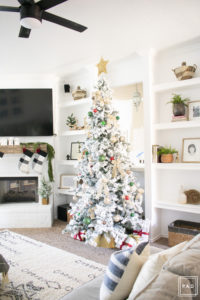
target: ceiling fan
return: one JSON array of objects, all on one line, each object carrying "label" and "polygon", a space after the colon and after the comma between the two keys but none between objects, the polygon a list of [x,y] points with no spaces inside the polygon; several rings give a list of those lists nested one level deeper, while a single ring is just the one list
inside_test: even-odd
[{"label": "ceiling fan", "polygon": [[43,19],[50,22],[66,27],[79,32],[82,32],[88,28],[84,26],[74,22],[55,15],[50,13],[46,12],[46,10],[51,8],[68,0],[43,0],[35,2],[34,0],[19,0],[17,1],[20,3],[20,7],[0,6],[0,11],[13,12],[20,12],[20,22],[21,26],[19,34],[19,37],[24,38],[29,38],[30,33],[32,29],[40,26],[42,22]]}]

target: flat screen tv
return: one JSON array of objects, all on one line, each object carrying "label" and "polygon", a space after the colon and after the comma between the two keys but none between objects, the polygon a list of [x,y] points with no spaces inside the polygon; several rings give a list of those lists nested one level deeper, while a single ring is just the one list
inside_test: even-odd
[{"label": "flat screen tv", "polygon": [[52,89],[0,89],[0,137],[3,136],[13,137],[18,136],[49,136],[53,135],[53,119],[52,96]]}]

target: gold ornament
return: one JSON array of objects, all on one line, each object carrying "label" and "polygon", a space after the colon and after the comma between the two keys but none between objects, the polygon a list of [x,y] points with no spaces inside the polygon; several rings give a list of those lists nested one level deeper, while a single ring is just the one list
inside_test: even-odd
[{"label": "gold ornament", "polygon": [[121,142],[125,142],[125,137],[123,136],[121,136],[120,139]]},{"label": "gold ornament", "polygon": [[109,203],[110,205],[110,200],[107,196],[104,200],[104,204],[108,205]]},{"label": "gold ornament", "polygon": [[112,144],[113,143],[117,142],[117,140],[116,136],[112,136],[110,140],[111,140]]},{"label": "gold ornament", "polygon": [[113,219],[115,222],[119,222],[121,220],[121,216],[119,215],[115,215],[113,218]]},{"label": "gold ornament", "polygon": [[98,69],[98,75],[100,75],[102,73],[107,73],[106,66],[108,63],[108,61],[105,61],[102,57],[100,61],[97,65],[96,65]]},{"label": "gold ornament", "polygon": [[117,121],[115,116],[112,115],[108,115],[107,126],[110,128],[113,126],[117,128],[119,125]]},{"label": "gold ornament", "polygon": [[143,188],[139,188],[138,191],[141,195],[142,194],[144,193],[144,189]]}]

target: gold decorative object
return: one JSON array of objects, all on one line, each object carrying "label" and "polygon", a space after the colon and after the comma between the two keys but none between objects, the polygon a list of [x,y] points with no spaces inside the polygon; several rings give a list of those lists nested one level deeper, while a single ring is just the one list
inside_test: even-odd
[{"label": "gold decorative object", "polygon": [[181,66],[171,70],[175,73],[175,77],[176,76],[178,80],[184,80],[193,78],[195,72],[197,68],[198,67],[194,64],[193,66],[188,66],[187,67],[186,62],[182,62],[182,65]]},{"label": "gold decorative object", "polygon": [[187,197],[187,204],[200,204],[200,192],[194,189],[189,190],[184,192]]},{"label": "gold decorative object", "polygon": [[49,199],[47,198],[42,198],[42,205],[48,205],[49,203]]},{"label": "gold decorative object", "polygon": [[97,65],[96,65],[98,69],[98,75],[100,75],[102,73],[107,73],[106,66],[108,63],[108,61],[105,61],[102,57],[100,61]]},{"label": "gold decorative object", "polygon": [[100,235],[95,239],[95,243],[96,242],[98,247],[109,248],[115,248],[115,242],[113,237],[110,237],[110,242],[108,242],[104,235]]},{"label": "gold decorative object", "polygon": [[79,85],[77,88],[78,89],[72,92],[72,96],[74,100],[78,100],[84,98],[86,98],[87,94],[86,90],[82,90],[80,87]]}]

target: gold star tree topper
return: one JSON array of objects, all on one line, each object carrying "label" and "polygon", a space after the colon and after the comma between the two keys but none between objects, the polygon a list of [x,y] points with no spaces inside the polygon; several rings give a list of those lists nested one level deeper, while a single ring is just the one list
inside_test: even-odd
[{"label": "gold star tree topper", "polygon": [[108,63],[108,61],[105,61],[102,57],[100,61],[97,65],[96,65],[98,69],[98,75],[99,75],[104,72],[105,73],[107,73],[106,66]]}]

